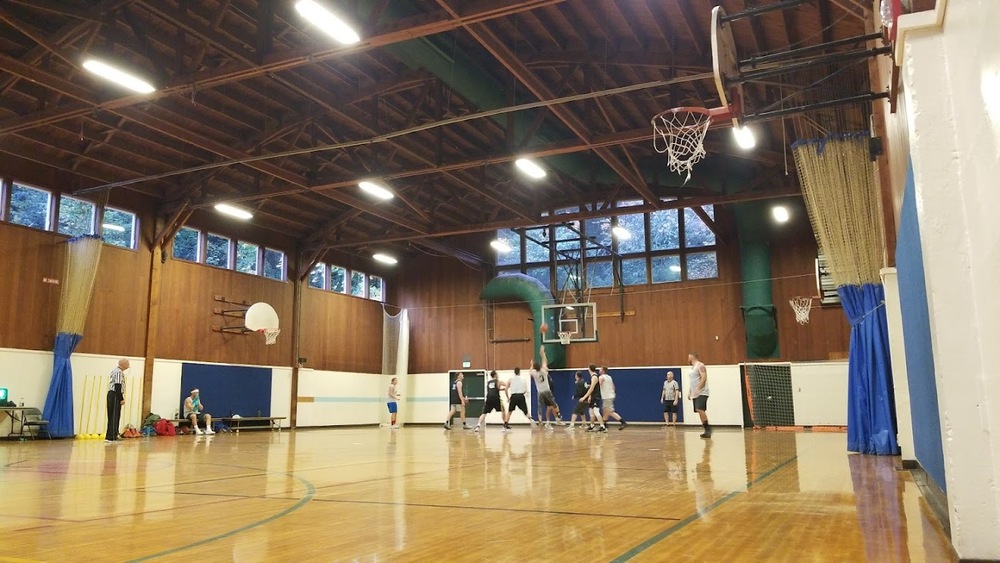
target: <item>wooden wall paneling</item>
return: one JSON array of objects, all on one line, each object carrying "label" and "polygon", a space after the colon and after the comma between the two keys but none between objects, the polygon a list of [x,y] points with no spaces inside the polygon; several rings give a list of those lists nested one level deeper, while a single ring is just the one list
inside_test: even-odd
[{"label": "wooden wall paneling", "polygon": [[[300,355],[307,358],[306,367],[325,370],[380,373],[382,368],[383,318],[382,306],[379,302],[307,287],[302,290],[302,318],[300,334]],[[411,342],[414,330],[411,323]],[[411,343],[411,365],[412,361],[412,347]]]},{"label": "wooden wall paneling", "polygon": [[150,253],[146,247],[136,251],[105,245],[102,251],[98,272],[83,339],[78,348],[78,352],[128,356],[145,356],[145,336],[148,308],[148,293]]},{"label": "wooden wall paneling", "polygon": [[[65,257],[65,251],[62,245],[67,237],[0,222],[0,263],[4,269],[0,277],[0,347],[36,350],[52,350],[57,322]],[[61,284],[45,283],[42,279],[59,280]]]}]

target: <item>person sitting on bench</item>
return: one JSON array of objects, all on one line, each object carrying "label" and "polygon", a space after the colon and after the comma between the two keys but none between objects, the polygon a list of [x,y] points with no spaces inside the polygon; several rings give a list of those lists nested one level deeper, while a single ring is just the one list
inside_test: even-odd
[{"label": "person sitting on bench", "polygon": [[190,396],[185,399],[183,411],[184,417],[190,419],[193,430],[197,434],[203,434],[198,425],[199,417],[205,425],[205,429],[204,434],[210,435],[215,433],[212,429],[212,420],[210,414],[202,412],[204,408],[200,400],[200,392],[198,388],[193,388],[190,393]]}]

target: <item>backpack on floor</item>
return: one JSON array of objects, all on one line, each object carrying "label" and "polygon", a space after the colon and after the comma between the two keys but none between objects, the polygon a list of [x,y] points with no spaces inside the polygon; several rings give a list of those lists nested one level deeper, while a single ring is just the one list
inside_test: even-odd
[{"label": "backpack on floor", "polygon": [[141,434],[146,437],[156,436],[157,434],[155,428],[151,425],[143,426],[140,431]]},{"label": "backpack on floor", "polygon": [[169,421],[164,419],[159,419],[154,424],[154,428],[158,436],[176,436],[176,430],[173,424]]}]

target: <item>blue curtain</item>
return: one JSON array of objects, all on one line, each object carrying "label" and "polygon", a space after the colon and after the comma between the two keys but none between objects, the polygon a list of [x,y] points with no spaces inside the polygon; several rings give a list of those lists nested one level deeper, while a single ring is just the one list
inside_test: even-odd
[{"label": "blue curtain", "polygon": [[897,439],[894,396],[892,381],[887,324],[884,302],[884,287],[880,284],[865,284],[860,286],[840,286],[838,290],[844,310],[851,324],[848,383],[848,450],[865,454],[894,455],[899,453]]},{"label": "blue curtain", "polygon": [[44,417],[49,421],[48,430],[51,437],[74,437],[73,377],[70,356],[82,339],[82,335],[60,332],[55,338],[53,374],[43,410]]}]

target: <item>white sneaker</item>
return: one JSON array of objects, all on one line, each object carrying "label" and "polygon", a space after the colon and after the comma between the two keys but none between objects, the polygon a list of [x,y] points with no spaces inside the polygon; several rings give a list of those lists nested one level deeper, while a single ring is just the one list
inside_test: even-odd
[{"label": "white sneaker", "polygon": [[391,425],[390,428],[396,430],[400,428],[398,425]]},{"label": "white sneaker", "polygon": [[196,427],[195,428],[194,430],[196,435],[200,435],[204,433],[200,428]]},{"label": "white sneaker", "polygon": [[210,429],[206,429],[204,432],[204,434],[209,435],[214,435],[215,433],[214,431]]},{"label": "white sneaker", "polygon": [[474,429],[474,432],[478,433],[479,431],[480,433],[480,426],[477,424]]}]

